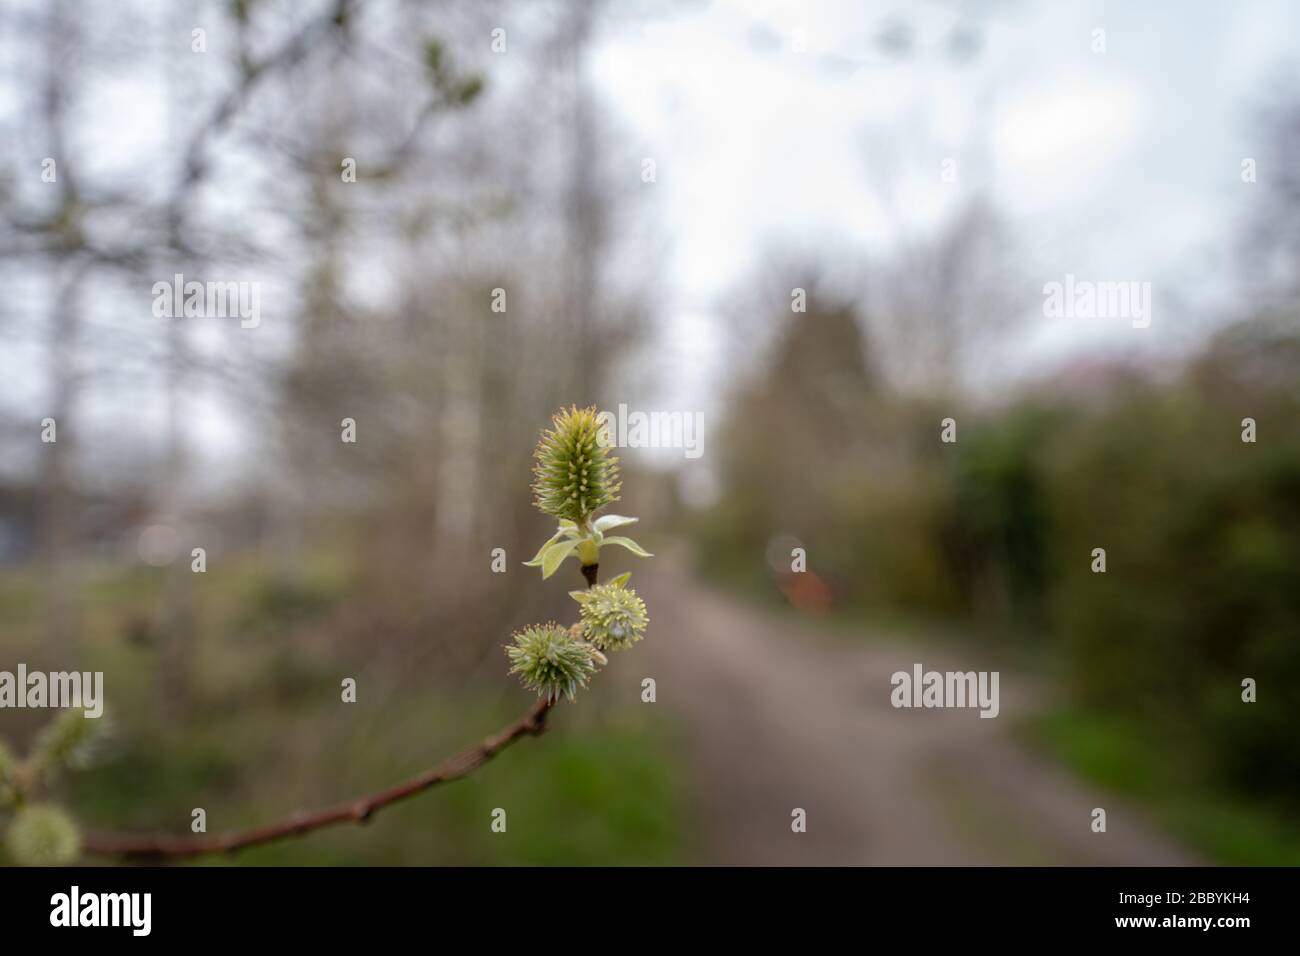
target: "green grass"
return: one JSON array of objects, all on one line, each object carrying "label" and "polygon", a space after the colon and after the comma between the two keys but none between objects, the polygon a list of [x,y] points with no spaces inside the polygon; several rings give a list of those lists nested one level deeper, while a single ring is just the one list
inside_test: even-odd
[{"label": "green grass", "polygon": [[1216,785],[1184,755],[1188,751],[1160,740],[1138,723],[1114,716],[1091,714],[1071,709],[1060,709],[1031,720],[1026,728],[1030,739],[1085,779],[1145,806],[1168,832],[1197,849],[1214,862],[1229,865],[1300,866],[1300,826],[1272,807],[1259,805]]}]

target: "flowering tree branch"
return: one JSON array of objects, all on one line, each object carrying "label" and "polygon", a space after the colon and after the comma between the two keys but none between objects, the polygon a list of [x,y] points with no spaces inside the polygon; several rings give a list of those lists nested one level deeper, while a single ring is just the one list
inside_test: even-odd
[{"label": "flowering tree branch", "polygon": [[70,711],[45,730],[28,760],[18,761],[0,742],[0,812],[13,812],[5,840],[13,857],[20,863],[66,863],[82,852],[122,858],[178,859],[263,845],[342,823],[365,823],[381,809],[473,772],[520,738],[544,733],[547,715],[561,697],[573,698],[607,660],[605,653],[627,649],[643,638],[649,619],[644,601],[628,586],[629,572],[601,585],[598,579],[600,548],[615,544],[643,557],[651,556],[629,538],[606,534],[613,529],[636,522],[636,518],[614,515],[595,516],[595,511],[619,499],[618,460],[609,453],[610,438],[594,409],[570,409],[553,416],[553,429],[544,433],[536,451],[533,489],[538,509],[559,519],[559,528],[526,566],[539,566],[545,580],[570,556],[577,558],[588,588],[569,593],[579,605],[580,620],[567,627],[552,622],[519,629],[506,649],[513,673],[539,696],[529,710],[512,724],[436,766],[388,788],[313,812],[300,812],[278,822],[226,833],[179,836],[94,832],[82,834],[68,813],[51,804],[29,802],[43,780],[81,762],[93,723]]},{"label": "flowering tree branch", "polygon": [[313,812],[295,814],[281,821],[248,829],[217,834],[193,836],[142,835],[106,832],[89,832],[82,837],[82,848],[86,853],[124,858],[183,858],[218,852],[231,852],[278,841],[342,823],[366,823],[379,810],[419,794],[439,784],[459,779],[471,773],[522,737],[540,735],[545,729],[547,716],[554,702],[540,697],[525,714],[496,734],[458,753],[436,766],[384,790]]}]

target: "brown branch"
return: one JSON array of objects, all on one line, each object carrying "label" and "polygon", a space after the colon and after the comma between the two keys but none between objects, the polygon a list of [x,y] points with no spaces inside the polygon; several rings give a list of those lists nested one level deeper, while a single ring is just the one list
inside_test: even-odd
[{"label": "brown branch", "polygon": [[169,204],[174,207],[189,190],[205,178],[208,168],[205,152],[208,144],[228,128],[257,87],[268,75],[295,67],[307,56],[316,37],[343,25],[347,20],[353,0],[336,0],[327,12],[307,25],[281,46],[259,61],[246,63],[239,83],[223,97],[215,109],[193,135],[185,151],[182,178]]},{"label": "brown branch", "polygon": [[[439,784],[462,778],[484,764],[521,737],[544,733],[547,716],[555,702],[540,697],[523,716],[495,735],[453,756],[437,766],[384,790],[311,813],[297,813],[282,821],[244,830],[197,836],[142,835],[110,832],[90,832],[83,835],[82,848],[86,853],[123,858],[177,859],[219,852],[231,852],[296,836],[340,823],[365,823],[379,810],[425,791]],[[590,588],[598,583],[598,565],[592,564],[581,569]]]},{"label": "brown branch", "polygon": [[230,852],[295,836],[340,823],[365,823],[379,810],[436,786],[465,776],[484,764],[521,737],[541,734],[545,729],[546,717],[554,704],[540,697],[527,713],[495,735],[453,756],[437,766],[384,790],[317,811],[297,814],[278,822],[244,830],[218,834],[193,836],[141,835],[106,832],[84,834],[82,845],[86,853],[127,858],[182,858],[217,852]]}]

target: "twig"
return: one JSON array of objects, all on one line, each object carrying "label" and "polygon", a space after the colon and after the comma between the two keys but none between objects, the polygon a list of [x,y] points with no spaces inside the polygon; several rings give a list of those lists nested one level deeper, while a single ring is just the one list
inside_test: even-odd
[{"label": "twig", "polygon": [[[441,764],[387,789],[311,813],[298,813],[278,822],[244,830],[197,836],[142,835],[112,832],[91,832],[83,835],[82,848],[88,854],[123,858],[178,859],[219,852],[231,852],[300,835],[340,823],[365,823],[379,810],[423,792],[439,784],[462,778],[484,764],[521,737],[544,733],[547,715],[555,703],[542,697],[520,718],[495,735],[449,758]],[[582,565],[582,573],[590,588],[598,582],[598,565]]]},{"label": "twig", "polygon": [[131,858],[182,858],[217,852],[230,852],[295,836],[340,823],[365,823],[379,810],[436,786],[465,776],[484,764],[521,737],[541,734],[545,729],[546,716],[554,704],[540,697],[527,713],[495,735],[453,756],[437,766],[384,790],[357,798],[332,807],[308,813],[299,813],[281,821],[245,830],[194,837],[93,832],[84,835],[82,845],[84,851],[91,854]]}]

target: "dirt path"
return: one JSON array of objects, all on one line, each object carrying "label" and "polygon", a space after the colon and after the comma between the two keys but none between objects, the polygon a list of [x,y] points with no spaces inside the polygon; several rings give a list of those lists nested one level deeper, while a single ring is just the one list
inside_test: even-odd
[{"label": "dirt path", "polygon": [[[637,584],[652,608],[654,637],[643,645],[655,670],[658,703],[679,715],[693,750],[706,861],[731,864],[1043,864],[1178,865],[1199,861],[1150,828],[1134,809],[1082,783],[1012,740],[1011,725],[1031,707],[1028,686],[1008,671],[1001,674],[1001,716],[980,720],[974,710],[907,710],[890,707],[890,674],[919,662],[933,670],[994,669],[976,660],[959,660],[918,643],[835,639],[815,622],[769,612],[690,583],[680,562],[664,559],[653,571],[637,569]],[[1108,833],[1091,833],[1091,809],[1106,808]],[[790,815],[796,806],[807,811],[807,833],[793,834]]]}]

